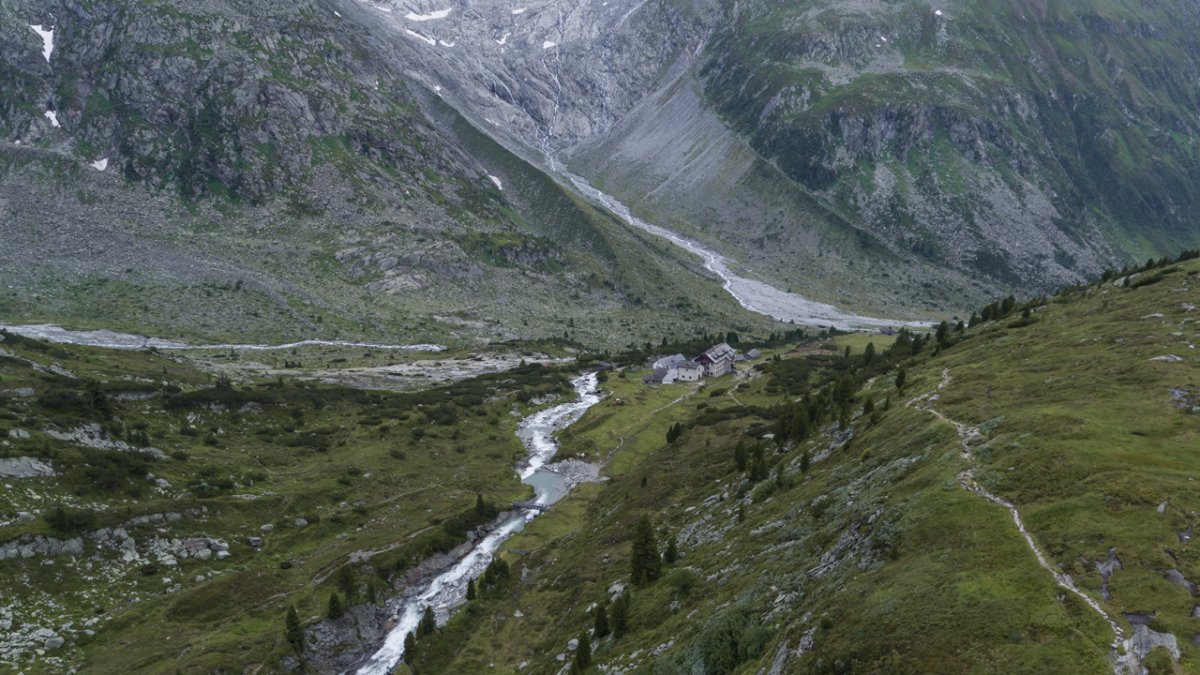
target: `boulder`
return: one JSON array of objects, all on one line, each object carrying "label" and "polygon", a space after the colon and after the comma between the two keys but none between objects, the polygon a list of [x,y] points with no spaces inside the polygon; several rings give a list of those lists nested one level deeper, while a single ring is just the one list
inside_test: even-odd
[{"label": "boulder", "polygon": [[46,477],[53,477],[57,474],[50,465],[34,457],[11,457],[9,458],[0,458],[0,477],[20,479]]}]

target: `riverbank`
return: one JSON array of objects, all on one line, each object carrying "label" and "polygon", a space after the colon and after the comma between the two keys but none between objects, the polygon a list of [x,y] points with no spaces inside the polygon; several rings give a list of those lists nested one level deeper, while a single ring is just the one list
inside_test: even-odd
[{"label": "riverbank", "polygon": [[[466,550],[455,549],[443,561],[458,559],[451,565],[441,565],[441,572],[431,577],[423,584],[411,586],[394,604],[388,603],[391,612],[386,621],[391,626],[378,650],[368,659],[356,665],[356,672],[362,675],[386,675],[403,659],[405,637],[415,630],[426,607],[432,609],[440,626],[465,602],[467,583],[481,574],[495,556],[501,545],[541,512],[531,511],[512,514]],[[533,488],[537,504],[552,505],[568,493],[586,472],[568,462],[562,462],[557,472],[551,468],[550,461],[559,450],[553,433],[574,423],[590,408],[601,400],[598,373],[592,372],[575,377],[571,382],[577,395],[575,400],[538,411],[525,418],[516,431],[528,453],[516,468],[523,482]]]}]

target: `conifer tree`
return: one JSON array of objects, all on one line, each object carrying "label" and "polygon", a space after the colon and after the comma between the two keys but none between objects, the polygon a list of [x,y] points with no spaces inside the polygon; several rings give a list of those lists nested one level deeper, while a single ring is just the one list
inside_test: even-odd
[{"label": "conifer tree", "polygon": [[674,564],[678,559],[678,553],[676,539],[673,535],[668,541],[663,557],[664,561],[668,564]]},{"label": "conifer tree", "polygon": [[435,614],[430,606],[425,606],[422,617],[418,625],[417,633],[418,637],[424,637],[432,634],[436,632],[437,627]]},{"label": "conifer tree", "polygon": [[477,493],[477,497],[475,505],[475,512],[478,514],[484,514],[486,511],[486,506],[482,494]]},{"label": "conifer tree", "polygon": [[895,377],[896,387],[898,391],[902,391],[904,388],[906,382],[907,376],[906,370],[904,368],[900,368]]},{"label": "conifer tree", "polygon": [[590,639],[586,630],[580,634],[575,654],[574,665],[577,671],[581,673],[588,669],[591,664],[591,650]]},{"label": "conifer tree", "polygon": [[614,603],[612,607],[612,614],[613,634],[618,638],[626,634],[628,630],[629,592],[625,591]]},{"label": "conifer tree", "polygon": [[346,603],[351,605],[355,587],[355,577],[353,569],[348,565],[339,568],[336,581],[338,587],[346,597]]},{"label": "conifer tree", "polygon": [[739,503],[737,513],[737,522],[741,523],[745,521],[745,513],[744,504]]},{"label": "conifer tree", "polygon": [[472,601],[476,599],[476,589],[475,582],[474,578],[470,578],[466,590],[466,601]]},{"label": "conifer tree", "polygon": [[748,466],[748,453],[745,447],[744,441],[740,440],[739,441],[735,448],[734,455],[736,469],[739,473],[745,471]]},{"label": "conifer tree", "polygon": [[597,607],[595,611],[594,634],[598,640],[603,638],[610,634],[610,630],[608,620],[608,606],[607,602],[602,602]]},{"label": "conifer tree", "polygon": [[417,648],[416,637],[412,631],[409,631],[406,635],[404,641],[404,658],[406,662],[411,663],[416,657],[416,650]]},{"label": "conifer tree", "polygon": [[285,637],[288,642],[298,654],[304,652],[304,633],[296,610],[294,605],[289,607],[285,621]]},{"label": "conifer tree", "polygon": [[806,448],[801,456],[800,461],[800,469],[802,474],[807,473],[811,465],[811,457],[810,450]]},{"label": "conifer tree", "polygon": [[336,591],[332,591],[330,595],[328,603],[327,616],[330,619],[335,620],[341,618],[345,611],[341,601]]},{"label": "conifer tree", "polygon": [[631,543],[631,581],[634,586],[640,586],[654,581],[661,576],[661,560],[651,523],[647,516],[642,516],[637,523]]}]

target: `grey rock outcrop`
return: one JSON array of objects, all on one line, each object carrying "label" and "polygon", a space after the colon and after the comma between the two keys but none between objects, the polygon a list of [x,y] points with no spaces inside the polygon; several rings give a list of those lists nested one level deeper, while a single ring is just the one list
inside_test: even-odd
[{"label": "grey rock outcrop", "polygon": [[10,458],[0,458],[0,477],[21,479],[30,478],[53,477],[57,474],[48,463],[33,457],[12,457]]}]

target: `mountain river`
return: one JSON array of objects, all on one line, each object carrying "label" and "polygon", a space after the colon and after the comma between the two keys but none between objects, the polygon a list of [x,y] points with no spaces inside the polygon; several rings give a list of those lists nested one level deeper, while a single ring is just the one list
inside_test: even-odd
[{"label": "mountain river", "polygon": [[[358,675],[387,675],[403,657],[404,639],[408,633],[415,630],[425,607],[432,607],[441,625],[464,601],[468,580],[479,576],[491,561],[500,545],[539,514],[530,510],[514,514],[497,527],[455,565],[440,574],[427,583],[407,593],[397,614],[397,623],[389,632],[383,645],[368,661],[357,669]],[[555,503],[567,494],[570,488],[565,478],[548,467],[558,448],[552,434],[576,422],[590,408],[600,401],[598,377],[596,373],[588,373],[571,380],[577,396],[573,401],[545,409],[526,417],[519,426],[517,433],[528,453],[516,468],[522,482],[534,488],[537,503],[548,505]]]}]

